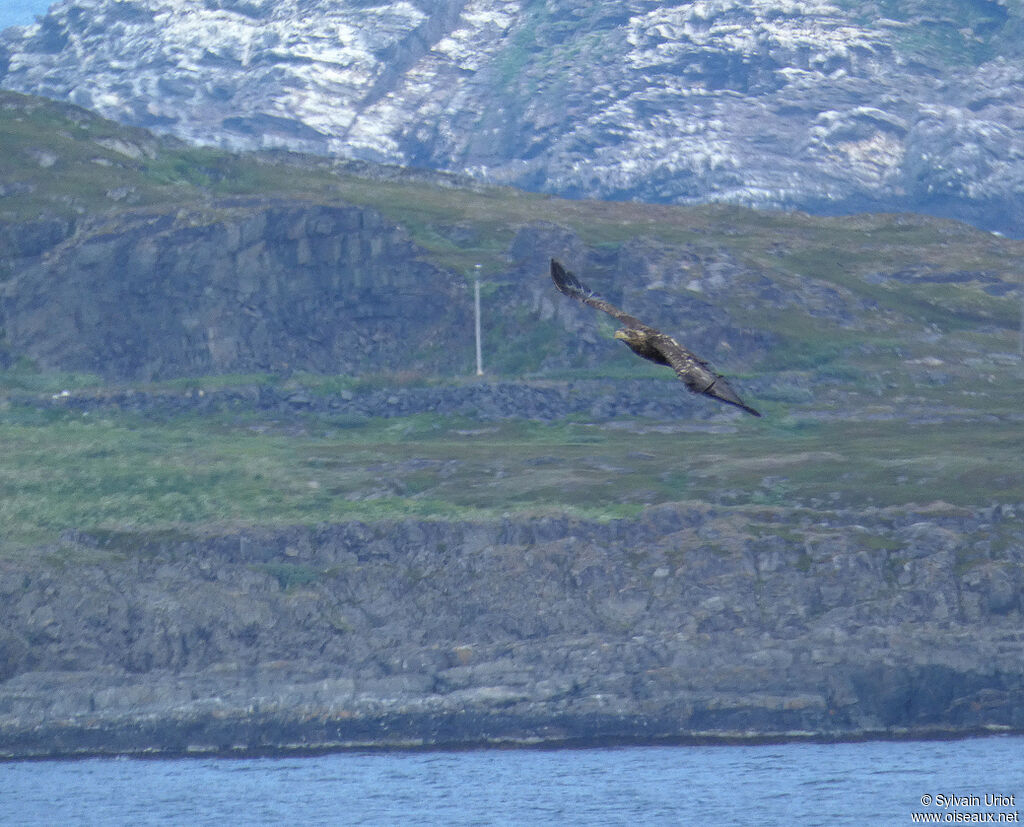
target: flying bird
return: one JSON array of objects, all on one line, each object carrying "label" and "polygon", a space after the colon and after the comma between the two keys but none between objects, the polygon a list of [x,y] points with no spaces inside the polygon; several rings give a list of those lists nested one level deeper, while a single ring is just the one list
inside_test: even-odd
[{"label": "flying bird", "polygon": [[623,341],[634,353],[657,364],[670,366],[691,392],[705,395],[737,407],[754,416],[761,417],[760,413],[743,402],[722,376],[714,372],[709,365],[682,346],[673,338],[645,324],[624,312],[599,296],[553,258],[551,264],[551,275],[555,285],[560,292],[576,300],[609,314],[625,326],[614,334],[615,338]]}]

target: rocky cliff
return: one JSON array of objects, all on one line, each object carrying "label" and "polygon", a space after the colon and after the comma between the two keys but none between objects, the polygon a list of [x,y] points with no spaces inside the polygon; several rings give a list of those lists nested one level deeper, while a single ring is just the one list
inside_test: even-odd
[{"label": "rocky cliff", "polygon": [[691,203],[710,200],[835,212],[871,208],[920,211],[965,217],[1003,231],[1019,231],[1024,154],[1019,129],[1024,110],[1020,7],[1002,0],[869,2],[773,0],[657,3],[640,0],[579,3],[568,0],[448,0],[439,3],[271,2],[247,0],[65,0],[34,25],[6,31],[0,50],[0,85],[75,102],[127,123],[148,126],[192,141],[236,148],[279,147],[466,172],[492,180],[567,195]]},{"label": "rocky cliff", "polygon": [[639,519],[597,523],[556,517],[482,524],[410,521],[223,533],[71,534],[33,560],[0,562],[0,755],[313,749],[358,745],[452,745],[673,739],[948,734],[1024,727],[1024,641],[1020,629],[1024,535],[1012,509],[965,510],[947,506],[821,513],[680,504],[649,509]]},{"label": "rocky cliff", "polygon": [[305,370],[356,373],[368,370],[414,370],[427,364],[441,373],[468,367],[469,350],[464,340],[472,307],[464,279],[424,262],[407,234],[372,211],[351,207],[237,201],[202,210],[140,212],[78,230],[76,237],[23,264],[0,298],[0,310],[10,345],[45,368],[85,371],[108,377],[144,379],[208,373]]}]

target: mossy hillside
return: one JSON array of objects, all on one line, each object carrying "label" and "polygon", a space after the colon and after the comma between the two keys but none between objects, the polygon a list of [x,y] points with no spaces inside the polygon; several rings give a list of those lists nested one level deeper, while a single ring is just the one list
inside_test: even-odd
[{"label": "mossy hillside", "polygon": [[6,550],[50,540],[69,529],[146,530],[156,528],[198,529],[203,526],[311,524],[351,519],[372,520],[405,516],[450,519],[493,519],[507,513],[566,513],[601,518],[633,515],[648,505],[690,500],[736,506],[801,507],[813,510],[894,506],[939,501],[967,507],[1024,501],[1024,476],[1019,463],[1019,422],[994,416],[982,423],[970,417],[909,427],[891,405],[866,406],[830,422],[811,417],[809,407],[768,404],[766,420],[683,423],[581,419],[550,424],[521,420],[485,422],[436,414],[382,420],[308,414],[279,419],[252,412],[173,415],[157,419],[118,411],[87,414],[8,403],[0,413],[0,513]]},{"label": "mossy hillside", "polygon": [[[902,305],[908,297],[901,284],[880,283],[869,276],[913,269],[926,276],[931,271],[999,272],[1024,254],[1024,246],[951,221],[914,216],[869,215],[844,218],[813,217],[799,213],[768,213],[720,204],[688,208],[619,202],[573,201],[500,187],[485,186],[448,176],[371,167],[285,153],[239,155],[215,149],[187,147],[104,120],[76,107],[0,90],[0,130],[9,149],[0,159],[0,174],[9,185],[0,212],[4,221],[31,220],[48,214],[74,216],[116,213],[137,206],[188,204],[196,221],[207,210],[211,221],[221,217],[213,202],[229,196],[280,197],[364,205],[378,210],[410,232],[433,260],[467,274],[495,275],[506,269],[508,246],[518,229],[529,222],[548,221],[573,230],[586,244],[614,246],[639,237],[709,248],[724,248],[781,277],[821,279],[871,299],[887,299]],[[941,301],[943,284],[914,283],[916,298],[925,305]],[[452,241],[452,227],[466,228],[468,240]],[[981,307],[982,313],[1005,322],[1003,310]],[[987,299],[976,292],[958,294],[961,301],[972,296],[984,305]]]},{"label": "mossy hillside", "polygon": [[[611,340],[606,360],[578,368],[544,369],[545,359],[566,335],[559,321],[537,319],[521,306],[502,312],[509,246],[523,226],[545,221],[569,229],[586,244],[612,252],[640,238],[685,247],[701,258],[724,254],[771,279],[782,299],[767,301],[753,293],[721,298],[738,328],[763,332],[773,344],[756,358],[717,360],[766,414],[765,421],[693,423],[608,420],[484,423],[434,415],[386,420],[297,414],[285,420],[264,412],[174,414],[157,421],[124,411],[84,415],[54,408],[50,396],[86,389],[98,395],[125,391],[86,375],[40,373],[24,362],[0,373],[1,515],[7,549],[47,540],[73,528],[137,529],[243,523],[276,524],[393,517],[485,518],[511,512],[559,511],[605,517],[635,513],[646,505],[692,499],[741,505],[805,504],[809,508],[861,507],[942,501],[970,506],[1024,500],[1019,464],[1020,367],[1016,360],[1022,244],[950,221],[912,216],[872,215],[826,218],[713,205],[693,208],[558,199],[422,173],[358,167],[294,155],[249,156],[185,147],[104,121],[74,107],[0,92],[0,127],[11,149],[0,160],[0,175],[9,186],[0,214],[9,227],[57,215],[79,222],[79,233],[111,232],[140,209],[182,211],[193,221],[218,220],[235,197],[365,205],[404,227],[434,263],[485,280],[485,363],[491,376],[554,382],[642,375],[673,383],[670,372],[638,362]],[[137,388],[149,393],[194,394],[239,387],[282,386],[323,398],[401,384],[462,381],[427,375],[326,376],[262,374],[182,378]],[[814,309],[810,283],[829,285],[852,311],[842,323]],[[683,288],[678,300],[705,297]]]},{"label": "mossy hillside", "polygon": [[[956,270],[984,275],[1005,272],[1021,257],[1021,245],[948,221],[907,216],[863,216],[831,219],[718,206],[687,208],[558,199],[500,187],[468,186],[456,179],[376,169],[354,171],[350,165],[290,154],[238,155],[213,149],[184,147],[104,120],[73,106],[0,92],[0,127],[9,150],[0,160],[0,174],[8,184],[0,217],[11,222],[51,216],[111,215],[103,231],[116,227],[117,212],[138,206],[188,204],[193,221],[208,212],[210,221],[220,218],[224,208],[211,203],[229,196],[284,197],[327,203],[340,201],[373,207],[404,227],[435,262],[465,274],[494,279],[507,267],[507,248],[519,227],[543,220],[567,227],[588,244],[611,247],[641,236],[700,249],[724,249],[770,274],[779,285],[797,292],[804,279],[821,280],[879,307],[880,325],[892,326],[884,313],[891,310],[922,324],[988,323],[1010,330],[1016,321],[1013,303],[985,293],[983,283],[951,286],[926,280],[929,273]],[[795,313],[739,303],[730,309],[740,323],[767,325],[793,339]],[[893,281],[883,277],[912,269],[925,280]],[[453,241],[451,228],[462,226],[468,237]],[[823,335],[823,331],[812,324],[805,336]]]}]

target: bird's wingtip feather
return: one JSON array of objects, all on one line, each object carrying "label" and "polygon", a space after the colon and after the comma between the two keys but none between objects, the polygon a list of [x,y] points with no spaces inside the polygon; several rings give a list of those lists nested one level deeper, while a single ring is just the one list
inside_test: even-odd
[{"label": "bird's wingtip feather", "polygon": [[578,279],[556,260],[552,257],[550,266],[551,272],[551,276],[555,284],[559,291],[571,296],[578,296],[588,293],[587,289],[580,283]]}]

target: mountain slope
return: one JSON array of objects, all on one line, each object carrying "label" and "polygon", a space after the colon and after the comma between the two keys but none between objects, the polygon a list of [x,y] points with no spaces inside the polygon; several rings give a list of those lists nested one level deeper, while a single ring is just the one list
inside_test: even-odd
[{"label": "mountain slope", "polygon": [[0,63],[0,82],[7,88],[70,100],[126,123],[147,126],[193,141],[235,148],[277,147],[470,173],[495,181],[566,195],[686,203],[711,200],[832,212],[872,208],[907,209],[963,217],[1006,231],[1016,231],[1022,214],[1024,90],[1020,6],[986,0],[971,2],[776,0],[671,3],[490,0],[338,4],[321,0],[68,0],[35,25],[6,32]]},{"label": "mountain slope", "polygon": [[[808,369],[817,383],[839,368],[856,383],[876,381],[879,369],[920,385],[936,358],[970,385],[976,372],[969,361],[1016,349],[1020,244],[950,222],[911,216],[822,219],[721,207],[689,208],[563,200],[429,174],[287,154],[242,155],[187,147],[106,121],[74,106],[0,92],[0,127],[10,149],[0,159],[4,193],[0,215],[0,324],[7,363],[25,357],[44,367],[132,378],[293,369],[356,374],[405,367],[437,374],[467,371],[471,355],[469,277],[483,276],[489,315],[485,327],[489,368],[510,374],[585,368],[637,370],[625,349],[603,340],[603,322],[586,309],[560,302],[546,274],[549,257],[559,256],[622,307],[684,337],[687,344],[725,371],[744,370],[787,385],[775,372]],[[117,348],[128,350],[114,358],[108,341],[115,329]],[[124,311],[130,308],[136,320],[125,327]]]}]

